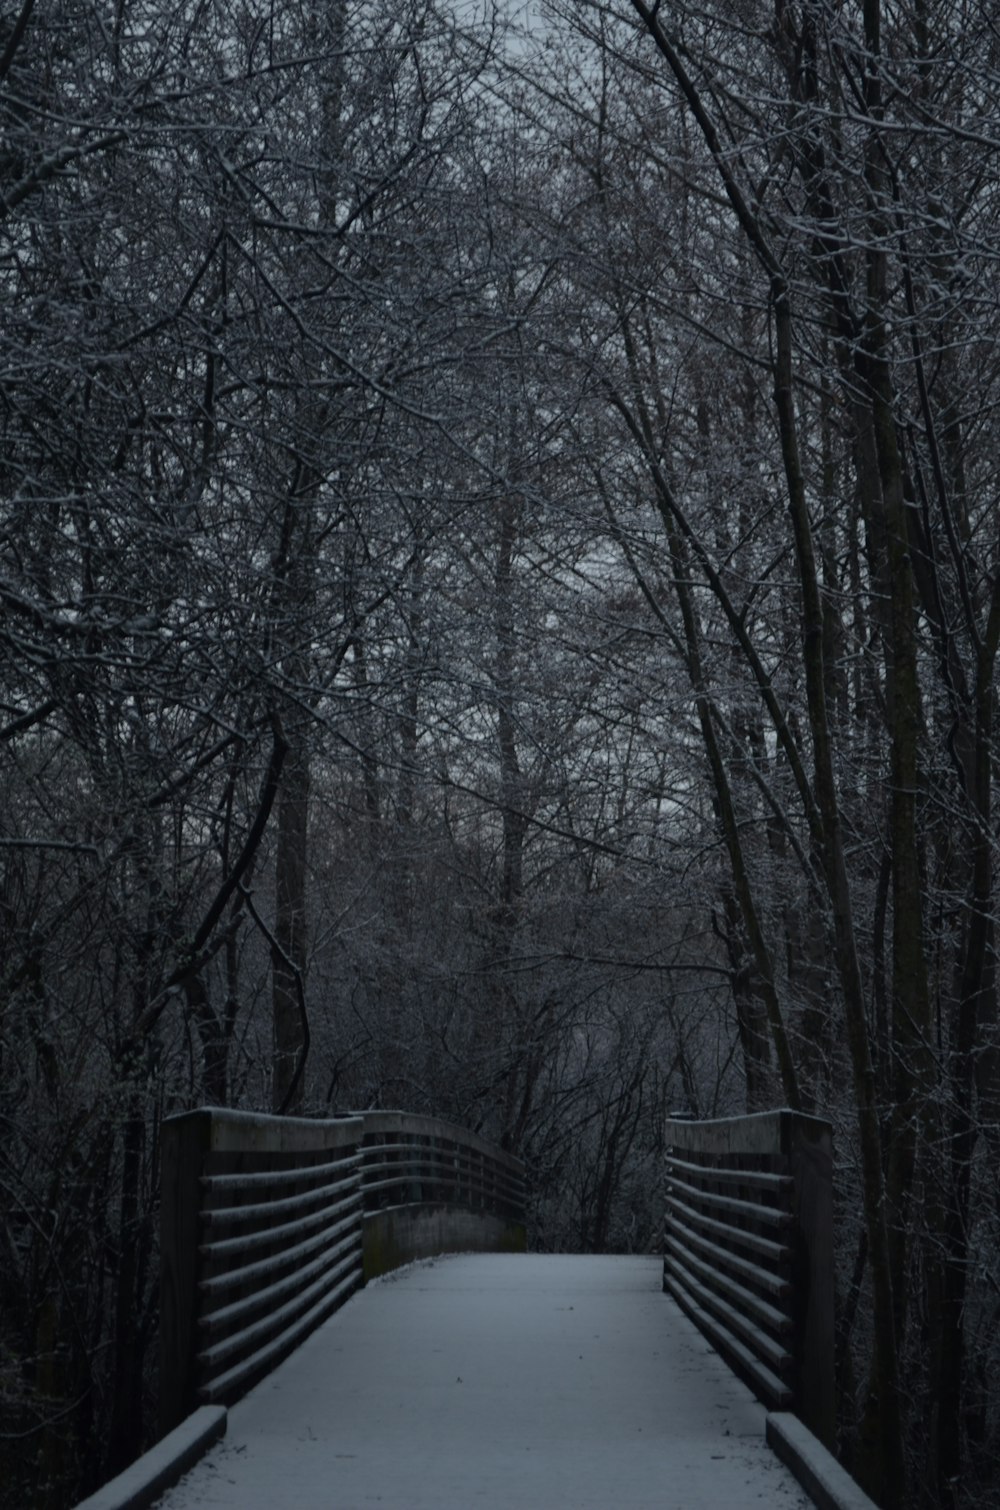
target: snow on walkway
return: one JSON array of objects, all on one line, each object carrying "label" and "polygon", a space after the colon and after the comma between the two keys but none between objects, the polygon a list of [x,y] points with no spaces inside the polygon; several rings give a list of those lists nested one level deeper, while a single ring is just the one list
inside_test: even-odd
[{"label": "snow on walkway", "polygon": [[432,1510],[763,1510],[805,1510],[812,1504],[764,1443],[764,1412],[661,1289],[661,1261],[651,1258],[527,1255],[479,1255],[436,1259],[400,1270],[357,1294],[276,1371],[230,1411],[227,1437],[161,1503],[163,1510]]}]

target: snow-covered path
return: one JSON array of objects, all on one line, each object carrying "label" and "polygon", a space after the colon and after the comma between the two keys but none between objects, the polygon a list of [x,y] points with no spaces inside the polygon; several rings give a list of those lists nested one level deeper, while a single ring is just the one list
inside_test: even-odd
[{"label": "snow-covered path", "polygon": [[672,1510],[804,1510],[812,1504],[764,1443],[764,1412],[662,1291],[659,1259],[536,1255],[479,1255],[437,1259],[399,1271],[356,1295],[288,1360],[230,1412],[227,1437],[160,1504],[172,1510],[363,1510]]}]

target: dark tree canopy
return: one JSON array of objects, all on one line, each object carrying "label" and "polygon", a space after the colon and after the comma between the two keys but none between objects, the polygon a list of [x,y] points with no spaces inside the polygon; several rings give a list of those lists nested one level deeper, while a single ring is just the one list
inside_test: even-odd
[{"label": "dark tree canopy", "polygon": [[557,0],[530,8],[519,34],[507,11],[428,0],[207,0],[176,5],[25,0],[0,23],[0,1117],[0,1484],[0,1503],[68,1506],[148,1445],[156,1414],[158,1122],[200,1102],[304,1114],[393,1106],[456,1118],[527,1159],[539,1248],[639,1251],[658,1242],[663,1119],[675,1107],[703,1117],[792,1104],[834,1120],[838,1152],[838,1389],[842,1456],[880,1503],[987,1510],[999,1476],[1000,1066],[996,956],[1000,503],[997,480],[1000,32],[983,0],[670,4]]}]

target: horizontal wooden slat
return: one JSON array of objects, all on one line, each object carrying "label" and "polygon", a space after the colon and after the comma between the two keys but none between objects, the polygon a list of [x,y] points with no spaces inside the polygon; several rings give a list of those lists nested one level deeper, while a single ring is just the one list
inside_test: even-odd
[{"label": "horizontal wooden slat", "polygon": [[256,1282],[314,1254],[329,1242],[337,1239],[348,1230],[360,1229],[361,1213],[360,1198],[358,1195],[350,1212],[338,1221],[294,1245],[252,1263],[227,1269],[217,1274],[202,1278],[197,1285],[202,1295],[216,1296],[225,1290]]},{"label": "horizontal wooden slat", "polygon": [[791,1320],[787,1313],[764,1300],[691,1251],[673,1235],[667,1237],[667,1248],[690,1270],[700,1277],[714,1293],[720,1294],[727,1304],[734,1305],[744,1317],[754,1317],[772,1332],[786,1334],[791,1332]]},{"label": "horizontal wooden slat", "polygon": [[791,1367],[793,1362],[791,1353],[772,1337],[755,1325],[736,1308],[720,1298],[694,1276],[676,1256],[668,1255],[665,1261],[669,1271],[697,1303],[723,1323],[727,1329],[743,1339],[758,1358],[766,1362],[778,1372]]},{"label": "horizontal wooden slat", "polygon": [[401,1170],[445,1172],[451,1176],[476,1183],[500,1183],[515,1187],[523,1186],[523,1175],[503,1164],[496,1163],[481,1155],[467,1157],[460,1148],[446,1150],[423,1146],[375,1143],[366,1146],[363,1151],[363,1166],[365,1171]]},{"label": "horizontal wooden slat", "polygon": [[774,1156],[788,1154],[792,1128],[815,1128],[815,1136],[821,1136],[830,1127],[824,1120],[784,1109],[706,1121],[667,1120],[666,1143],[676,1151],[687,1150],[716,1158],[723,1162],[731,1155]]},{"label": "horizontal wooden slat", "polygon": [[414,1150],[432,1152],[439,1150],[444,1153],[452,1154],[460,1152],[468,1156],[486,1160],[490,1155],[474,1152],[453,1137],[424,1137],[416,1135],[398,1136],[372,1137],[363,1145],[367,1148],[377,1148],[391,1153],[412,1154]]},{"label": "horizontal wooden slat", "polygon": [[245,1321],[259,1311],[281,1303],[285,1298],[303,1289],[314,1276],[329,1272],[339,1258],[350,1250],[359,1248],[361,1236],[356,1223],[352,1223],[346,1235],[334,1243],[325,1242],[318,1256],[300,1265],[290,1274],[275,1282],[263,1285],[251,1294],[200,1315],[198,1322],[199,1331],[209,1335],[229,1329]]},{"label": "horizontal wooden slat", "polygon": [[390,1174],[397,1178],[405,1177],[415,1181],[428,1178],[438,1181],[446,1181],[451,1183],[478,1184],[483,1183],[477,1178],[471,1177],[467,1172],[459,1169],[453,1163],[435,1162],[422,1158],[402,1161],[384,1160],[365,1160],[363,1167],[362,1181],[366,1186],[377,1176]]},{"label": "horizontal wooden slat", "polygon": [[695,1248],[711,1263],[722,1266],[739,1275],[776,1298],[783,1299],[791,1293],[791,1283],[787,1274],[778,1273],[733,1254],[718,1244],[711,1241],[676,1219],[671,1220],[670,1233],[678,1236],[686,1248]]},{"label": "horizontal wooden slat", "polygon": [[297,1219],[233,1238],[209,1241],[199,1244],[199,1251],[206,1260],[223,1261],[274,1243],[292,1242],[341,1213],[349,1209],[357,1202],[358,1195],[356,1190],[346,1197]]},{"label": "horizontal wooden slat", "polygon": [[666,1160],[669,1169],[716,1182],[745,1185],[780,1193],[790,1190],[794,1183],[790,1175],[756,1170],[745,1170],[723,1166],[699,1164],[683,1160],[668,1152]]},{"label": "horizontal wooden slat", "polygon": [[668,1194],[667,1207],[672,1221],[675,1213],[681,1214],[687,1221],[696,1223],[700,1229],[737,1244],[744,1249],[758,1253],[767,1258],[776,1266],[791,1258],[791,1248],[786,1244],[716,1219],[696,1210],[672,1194]]},{"label": "horizontal wooden slat", "polygon": [[333,1119],[291,1118],[219,1108],[200,1108],[165,1120],[169,1122],[183,1121],[200,1126],[205,1154],[301,1155],[354,1145],[360,1141],[365,1125],[358,1114]]},{"label": "horizontal wooden slat", "polygon": [[426,1178],[422,1181],[408,1172],[405,1171],[397,1176],[363,1184],[363,1192],[366,1198],[385,1190],[432,1183],[445,1184],[443,1181],[432,1182]]},{"label": "horizontal wooden slat", "polygon": [[461,1211],[466,1210],[473,1214],[493,1216],[523,1223],[523,1203],[514,1199],[494,1198],[482,1196],[468,1200],[464,1194],[456,1191],[446,1191],[433,1198],[424,1191],[419,1199],[414,1199],[407,1187],[408,1181],[396,1186],[391,1182],[387,1182],[365,1201],[365,1215],[372,1215],[392,1209],[425,1207],[432,1209]]},{"label": "horizontal wooden slat", "polygon": [[358,1152],[347,1157],[312,1165],[303,1165],[289,1169],[277,1169],[254,1172],[218,1173],[201,1175],[199,1182],[201,1188],[209,1195],[221,1194],[225,1196],[233,1192],[283,1187],[301,1183],[342,1172],[346,1174],[360,1167],[362,1157]]},{"label": "horizontal wooden slat", "polygon": [[397,1129],[389,1129],[383,1138],[367,1135],[363,1147],[362,1185],[366,1210],[383,1209],[397,1194],[405,1205],[427,1199],[520,1217],[525,1197],[522,1169],[505,1155],[502,1162],[492,1153],[476,1148],[464,1148],[457,1138],[402,1133]]},{"label": "horizontal wooden slat", "polygon": [[486,1200],[503,1200],[516,1203],[521,1192],[503,1187],[491,1187],[482,1183],[455,1179],[442,1174],[416,1173],[404,1166],[388,1166],[398,1171],[380,1179],[366,1179],[361,1183],[365,1197],[385,1189],[416,1185],[433,1185]]},{"label": "horizontal wooden slat", "polygon": [[755,1203],[702,1190],[692,1185],[672,1179],[668,1184],[668,1189],[675,1189],[689,1199],[718,1211],[722,1211],[778,1227],[791,1225],[792,1215],[786,1209],[759,1205]]},{"label": "horizontal wooden slat", "polygon": [[305,1286],[296,1294],[254,1322],[248,1323],[230,1335],[199,1350],[198,1361],[201,1368],[209,1375],[228,1360],[255,1347],[263,1340],[283,1334],[294,1320],[329,1290],[338,1273],[357,1266],[360,1255],[360,1242],[354,1242],[349,1250],[333,1268],[330,1273],[324,1273]]},{"label": "horizontal wooden slat", "polygon": [[203,1222],[210,1227],[214,1227],[249,1221],[268,1220],[277,1215],[301,1209],[306,1205],[350,1189],[357,1181],[342,1179],[335,1182],[302,1191],[293,1196],[279,1198],[269,1202],[256,1202],[252,1204],[208,1209],[203,1212]]},{"label": "horizontal wooden slat", "polygon": [[438,1137],[457,1142],[476,1153],[486,1156],[498,1166],[505,1167],[518,1175],[523,1175],[523,1166],[519,1160],[481,1135],[436,1118],[400,1111],[365,1112],[354,1115],[364,1118],[364,1147],[407,1136],[418,1137]]},{"label": "horizontal wooden slat", "polygon": [[749,1348],[699,1305],[671,1275],[666,1275],[665,1285],[684,1311],[722,1355],[738,1366],[752,1387],[771,1408],[785,1409],[793,1403],[793,1392],[786,1381],[762,1362]]},{"label": "horizontal wooden slat", "polygon": [[222,1375],[199,1387],[198,1396],[205,1404],[229,1398],[238,1393],[281,1359],[303,1338],[357,1288],[361,1280],[361,1268],[359,1263],[336,1287],[279,1337],[268,1343]]}]

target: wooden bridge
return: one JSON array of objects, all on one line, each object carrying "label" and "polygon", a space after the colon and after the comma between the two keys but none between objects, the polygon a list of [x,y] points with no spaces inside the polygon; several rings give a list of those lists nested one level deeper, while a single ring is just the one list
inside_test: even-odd
[{"label": "wooden bridge", "polygon": [[622,1259],[526,1254],[524,1167],[472,1133],[433,1119],[381,1112],[317,1122],[202,1109],[165,1122],[162,1148],[161,1443],[85,1504],[87,1510],[140,1510],[168,1491],[164,1510],[258,1510],[289,1504],[304,1510],[345,1510],[376,1503],[399,1510],[522,1507],[557,1510],[779,1506],[858,1510],[872,1506],[834,1460],[832,1140],[828,1123],[786,1111],[706,1123],[670,1122],[663,1257]]}]

